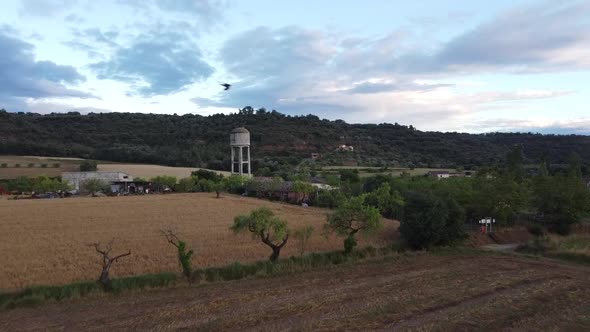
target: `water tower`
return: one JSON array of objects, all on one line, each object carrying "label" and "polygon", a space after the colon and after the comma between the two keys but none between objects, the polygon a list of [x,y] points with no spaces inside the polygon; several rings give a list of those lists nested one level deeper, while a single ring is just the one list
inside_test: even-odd
[{"label": "water tower", "polygon": [[232,165],[231,174],[238,174],[242,176],[251,176],[250,151],[250,132],[245,128],[241,127],[232,130],[230,134],[231,156]]}]

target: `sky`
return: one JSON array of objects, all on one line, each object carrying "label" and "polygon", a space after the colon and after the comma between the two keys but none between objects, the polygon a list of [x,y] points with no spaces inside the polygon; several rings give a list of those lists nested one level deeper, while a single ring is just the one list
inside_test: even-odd
[{"label": "sky", "polygon": [[[292,115],[314,114],[322,118],[344,120],[351,123],[398,123],[413,126],[421,130],[472,132],[515,131],[563,134],[590,134],[590,0],[497,0],[493,1],[435,0],[394,1],[390,0],[326,0],[320,1],[270,0],[1,0],[0,5],[0,107],[13,112],[133,112],[171,114],[199,114],[232,113],[245,106],[260,107]],[[225,92],[219,82],[232,83],[231,89]]]}]

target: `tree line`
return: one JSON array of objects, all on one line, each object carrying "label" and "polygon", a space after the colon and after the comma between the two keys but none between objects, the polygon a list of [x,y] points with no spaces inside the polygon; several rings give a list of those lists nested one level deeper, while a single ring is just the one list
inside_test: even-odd
[{"label": "tree line", "polygon": [[[207,168],[222,170],[230,170],[228,135],[232,128],[244,126],[251,131],[253,167],[258,173],[275,173],[291,169],[312,153],[319,153],[323,156],[318,163],[337,165],[346,160],[357,160],[361,165],[412,167],[463,167],[472,168],[497,165],[505,162],[504,156],[514,144],[521,144],[526,163],[537,163],[544,159],[557,163],[567,163],[568,154],[575,151],[581,158],[585,170],[590,162],[590,137],[575,135],[544,135],[529,133],[496,133],[480,134],[425,132],[401,124],[349,124],[341,120],[331,121],[313,115],[292,116],[247,106],[233,114],[204,116],[187,114],[183,116],[129,113],[108,113],[81,115],[75,112],[43,115],[32,113],[12,113],[0,110],[0,130],[3,138],[0,142],[0,154],[78,157],[89,159]],[[336,152],[335,148],[342,144],[355,146],[354,152]]]}]

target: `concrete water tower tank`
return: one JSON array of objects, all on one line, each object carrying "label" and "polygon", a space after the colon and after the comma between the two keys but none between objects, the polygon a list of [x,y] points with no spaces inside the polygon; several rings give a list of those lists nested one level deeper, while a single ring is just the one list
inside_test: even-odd
[{"label": "concrete water tower tank", "polygon": [[230,136],[231,154],[232,166],[231,173],[240,175],[245,176],[251,176],[250,149],[250,133],[246,128],[240,127],[241,128],[236,128],[231,131]]}]

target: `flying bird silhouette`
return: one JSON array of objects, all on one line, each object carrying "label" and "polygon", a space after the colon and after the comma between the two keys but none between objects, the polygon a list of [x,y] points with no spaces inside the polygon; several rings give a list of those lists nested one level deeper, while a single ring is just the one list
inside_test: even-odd
[{"label": "flying bird silhouette", "polygon": [[229,90],[231,86],[231,84],[225,83],[220,83],[220,85],[224,87],[224,91]]}]

